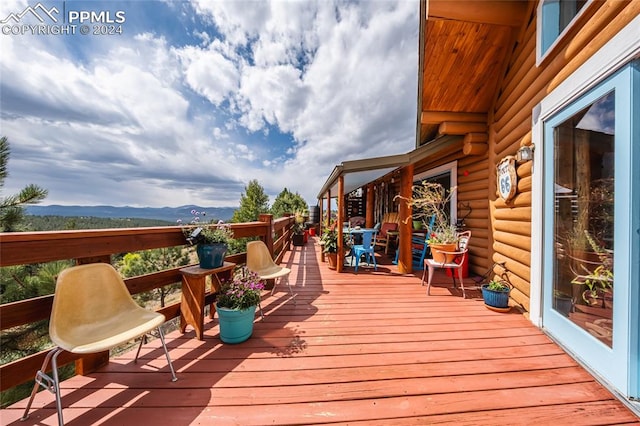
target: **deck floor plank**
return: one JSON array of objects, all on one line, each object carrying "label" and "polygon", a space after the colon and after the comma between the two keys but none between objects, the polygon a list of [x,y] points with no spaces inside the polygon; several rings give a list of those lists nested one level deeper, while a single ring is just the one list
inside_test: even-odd
[{"label": "deck floor plank", "polygon": [[[180,381],[171,383],[164,355],[153,340],[143,348],[139,362],[133,363],[134,350],[112,358],[110,365],[88,376],[77,376],[62,383],[64,414],[68,425],[100,424],[105,425],[158,424],[185,425],[231,424],[248,425],[285,424],[336,424],[405,425],[444,424],[466,425],[521,424],[557,424],[563,421],[573,425],[640,424],[640,419],[561,349],[515,310],[505,315],[485,309],[478,290],[467,291],[472,296],[462,300],[460,290],[451,288],[451,279],[440,273],[429,297],[420,282],[420,274],[404,276],[382,258],[377,272],[365,266],[356,274],[350,269],[340,275],[320,262],[314,239],[304,247],[296,247],[284,260],[291,269],[297,304],[293,305],[286,288],[279,286],[274,295],[263,298],[262,306],[267,319],[256,322],[253,336],[245,344],[225,345],[219,341],[217,319],[205,319],[204,341],[198,341],[189,327],[184,335],[176,330],[167,334],[168,345]],[[29,420],[18,422],[27,401],[21,401],[0,412],[1,424],[57,424],[53,396],[47,392],[37,394]]]}]

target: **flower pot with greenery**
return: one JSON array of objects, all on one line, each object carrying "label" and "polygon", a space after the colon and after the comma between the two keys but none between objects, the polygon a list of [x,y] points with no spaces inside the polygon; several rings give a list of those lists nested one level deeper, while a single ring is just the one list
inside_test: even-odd
[{"label": "flower pot with greenery", "polygon": [[485,306],[493,310],[508,310],[509,308],[508,304],[511,287],[506,281],[500,280],[493,280],[486,284],[482,285],[481,289]]},{"label": "flower pot with greenery", "polygon": [[328,260],[330,270],[331,269],[336,269],[337,267],[338,236],[337,230],[329,228],[325,228],[321,237],[321,241],[322,249],[326,256]]},{"label": "flower pot with greenery", "polygon": [[307,241],[307,236],[305,233],[305,221],[306,219],[304,211],[295,211],[295,222],[292,229],[293,231],[292,241],[294,246],[303,246]]},{"label": "flower pot with greenery", "polygon": [[244,267],[235,272],[232,280],[223,284],[218,294],[216,304],[216,310],[218,314],[221,340],[225,343],[240,343],[247,340],[252,335],[256,307],[259,305],[264,284],[257,274]]},{"label": "flower pot with greenery", "polygon": [[183,232],[189,244],[196,245],[196,251],[199,261],[199,266],[204,269],[213,269],[223,266],[229,243],[233,240],[233,232],[229,225],[220,220],[216,225],[205,224],[201,222],[200,218],[206,216],[206,212],[199,212],[192,209],[193,218],[189,226],[183,228]]},{"label": "flower pot with greenery", "polygon": [[614,277],[613,270],[613,259],[612,252],[605,249],[594,239],[588,231],[583,231],[591,251],[595,256],[597,260],[586,260],[582,259],[580,263],[574,265],[572,271],[575,275],[571,283],[579,287],[582,301],[588,305],[596,307],[607,307],[605,301],[612,299]]}]

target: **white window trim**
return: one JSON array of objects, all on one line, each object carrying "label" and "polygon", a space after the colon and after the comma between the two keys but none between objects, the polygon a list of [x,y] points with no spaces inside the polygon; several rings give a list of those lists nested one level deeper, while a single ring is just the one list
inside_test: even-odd
[{"label": "white window trim", "polygon": [[542,33],[543,35],[542,26],[543,22],[542,11],[544,3],[546,3],[550,0],[543,0],[538,4],[536,22],[536,66],[539,66],[551,53],[566,35],[566,34],[575,24],[581,15],[582,15],[594,4],[594,0],[588,0],[582,9],[573,17],[571,21],[556,38],[553,43],[549,46],[545,52],[542,52]]},{"label": "white window trim", "polygon": [[543,127],[546,120],[587,92],[635,58],[640,57],[640,16],[636,16],[633,20],[618,33],[535,107],[533,111],[533,117],[532,139],[537,147],[534,151],[534,164],[540,164],[533,173],[532,188],[532,218],[531,262],[530,321],[538,326],[542,326],[543,246],[543,172],[542,167],[544,155]]},{"label": "white window trim", "polygon": [[451,223],[456,225],[457,219],[457,161],[453,161],[418,174],[413,177],[413,182],[419,181],[440,175],[448,172],[450,173],[451,187],[455,189],[450,199]]}]

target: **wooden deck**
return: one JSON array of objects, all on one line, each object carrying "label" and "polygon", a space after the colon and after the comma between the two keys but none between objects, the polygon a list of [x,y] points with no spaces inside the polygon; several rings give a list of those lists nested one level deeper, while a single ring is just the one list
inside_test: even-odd
[{"label": "wooden deck", "polygon": [[[357,275],[350,270],[339,275],[320,262],[317,247],[312,240],[304,248],[298,247],[285,258],[292,270],[297,306],[289,299],[287,289],[279,286],[275,295],[264,299],[265,321],[256,321],[253,337],[239,345],[222,345],[218,337],[217,320],[206,320],[204,341],[195,340],[193,331],[169,333],[168,340],[179,380],[172,384],[162,351],[153,340],[143,349],[142,362],[133,363],[134,351],[115,358],[106,369],[85,377],[77,376],[62,383],[65,422],[77,425],[304,424],[444,424],[467,425],[492,424],[639,424],[640,420],[561,349],[517,312],[502,314],[486,310],[478,293],[471,291],[466,300],[449,288],[451,280],[442,274],[429,297],[416,276],[400,276],[394,266],[380,265],[377,273],[362,267]],[[1,424],[50,425],[57,424],[53,394],[40,391],[27,421],[19,422],[26,401],[0,411]]]}]

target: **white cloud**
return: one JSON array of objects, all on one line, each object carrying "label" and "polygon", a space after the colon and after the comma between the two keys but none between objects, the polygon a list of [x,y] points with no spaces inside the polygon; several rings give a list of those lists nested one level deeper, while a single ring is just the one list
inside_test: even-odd
[{"label": "white cloud", "polygon": [[238,89],[240,77],[239,76],[238,64],[226,57],[221,51],[219,43],[211,43],[208,48],[202,48],[190,46],[179,51],[184,67],[185,80],[189,86],[197,93],[203,96],[213,104],[218,106],[231,94]]},{"label": "white cloud", "polygon": [[[79,39],[75,45],[60,37],[1,37],[2,131],[13,145],[7,190],[32,182],[50,188],[47,203],[166,205],[197,203],[212,205],[236,205],[247,181],[257,179],[273,196],[285,187],[301,193],[310,204],[335,164],[345,160],[406,152],[414,146],[416,111],[418,2],[246,1],[195,2],[196,11],[215,25],[206,28],[192,24],[200,20],[182,16],[195,27],[184,29],[192,38],[191,43],[176,44],[162,26],[139,34],[129,26],[130,37]],[[24,3],[12,3],[10,10],[20,9]]]}]

